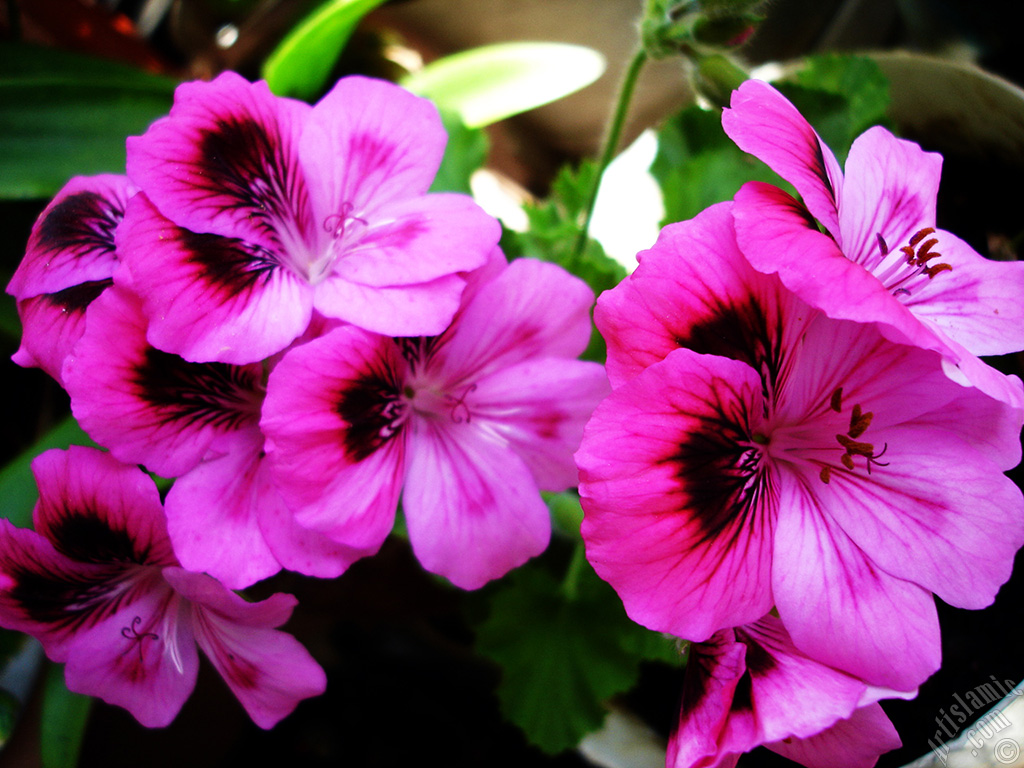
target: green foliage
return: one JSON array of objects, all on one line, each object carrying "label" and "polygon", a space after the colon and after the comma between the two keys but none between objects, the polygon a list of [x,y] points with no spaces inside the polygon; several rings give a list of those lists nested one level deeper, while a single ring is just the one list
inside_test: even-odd
[{"label": "green foliage", "polygon": [[627,690],[636,682],[640,663],[646,659],[680,661],[672,642],[633,623],[625,614],[620,602],[609,586],[599,579],[581,556],[575,560],[567,583],[561,584],[538,564],[531,563],[513,572],[497,586],[489,616],[477,626],[477,650],[500,665],[504,671],[497,691],[503,714],[522,729],[531,742],[552,754],[577,745],[582,737],[600,727],[606,713],[603,703],[616,694]]},{"label": "green foliage", "polygon": [[69,692],[64,684],[63,665],[47,664],[47,668],[43,700],[40,747],[43,768],[76,768],[81,746],[93,698]]},{"label": "green foliage", "polygon": [[170,110],[175,81],[99,59],[13,42],[0,42],[0,198],[51,197],[71,176],[104,173],[125,173],[125,136],[144,132],[150,122]]},{"label": "green foliage", "polygon": [[383,0],[329,0],[312,12],[290,32],[264,62],[262,76],[275,94],[311,100],[321,93],[340,54],[363,16],[383,2]]},{"label": "green foliage", "polygon": [[[584,162],[575,171],[566,165],[557,175],[548,198],[536,204],[527,204],[525,208],[529,223],[528,230],[522,233],[506,231],[500,244],[510,258],[526,256],[556,263],[583,279],[597,295],[617,285],[626,275],[625,267],[606,255],[598,241],[587,239],[582,255],[576,255],[576,243],[582,232],[582,224],[589,193],[597,171],[594,162]],[[605,343],[596,330],[582,358],[605,362]]]},{"label": "green foliage", "polygon": [[437,174],[430,188],[432,192],[444,191],[471,194],[470,178],[475,171],[483,166],[486,161],[489,145],[486,134],[480,129],[467,127],[457,113],[441,111],[442,120],[448,135],[448,140],[444,156]]},{"label": "green foliage", "polygon": [[52,448],[66,448],[70,445],[95,445],[81,429],[73,417],[69,416],[44,435],[34,444],[11,462],[0,471],[0,497],[3,501],[0,516],[7,518],[17,527],[31,527],[32,513],[38,495],[36,485],[31,470],[31,462],[41,453]]},{"label": "green foliage", "polygon": [[441,108],[459,114],[467,126],[478,128],[562,98],[592,83],[603,73],[605,66],[603,57],[592,49],[563,43],[543,42],[518,42],[485,46],[451,55],[435,61],[403,80],[402,84],[413,92],[434,100]]},{"label": "green foliage", "polygon": [[[688,220],[712,204],[730,199],[744,182],[755,180],[776,184],[793,193],[793,189],[760,161],[741,151],[723,132],[719,113],[691,106],[668,121],[659,132],[659,149],[651,170],[663,190],[666,214],[664,223]],[[885,124],[888,101],[888,84],[877,65],[869,59],[846,56],[829,55],[809,58],[793,82],[779,82],[778,87],[803,113],[842,162],[854,138],[871,125]]]}]

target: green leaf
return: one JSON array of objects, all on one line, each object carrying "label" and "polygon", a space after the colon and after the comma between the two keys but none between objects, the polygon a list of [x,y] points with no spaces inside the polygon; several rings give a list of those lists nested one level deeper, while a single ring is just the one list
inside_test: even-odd
[{"label": "green leaf", "polygon": [[315,10],[295,27],[268,57],[262,68],[262,76],[275,94],[311,100],[322,91],[332,69],[349,38],[364,15],[381,4],[384,0],[330,0]]},{"label": "green leaf", "polygon": [[90,697],[68,691],[64,683],[63,665],[49,664],[46,675],[42,710],[41,733],[41,756],[43,768],[76,768],[92,701]]},{"label": "green leaf", "polygon": [[30,527],[32,523],[32,512],[38,495],[36,485],[31,470],[31,462],[41,453],[52,448],[66,448],[70,445],[96,445],[81,429],[73,417],[69,415],[34,444],[11,462],[0,471],[0,498],[4,502],[0,514],[19,527]]},{"label": "green leaf", "polygon": [[605,62],[600,53],[588,48],[563,43],[543,42],[517,42],[490,45],[458,53],[435,61],[404,79],[401,83],[411,91],[434,100],[441,108],[458,113],[469,127],[478,128],[562,98],[594,82],[604,72]]},{"label": "green leaf", "polygon": [[[497,692],[503,714],[522,729],[532,743],[551,754],[577,745],[582,737],[600,727],[606,713],[602,702],[632,686],[637,679],[639,664],[644,658],[671,656],[672,643],[629,621],[615,593],[584,562],[571,599],[551,575],[534,563],[516,570],[497,587],[489,616],[476,627],[476,650],[501,665],[504,671]],[[652,650],[660,645],[671,649],[663,654]],[[646,655],[637,653],[649,643]]]},{"label": "green leaf", "polygon": [[169,111],[176,82],[111,62],[19,43],[0,42],[0,198],[51,197],[71,176],[104,173],[124,173],[126,136],[143,132],[153,120]]},{"label": "green leaf", "polygon": [[486,161],[489,145],[486,134],[480,129],[467,127],[455,112],[442,111],[441,116],[448,138],[444,156],[437,174],[430,188],[431,192],[444,191],[471,194],[470,181],[473,172],[482,167]]}]

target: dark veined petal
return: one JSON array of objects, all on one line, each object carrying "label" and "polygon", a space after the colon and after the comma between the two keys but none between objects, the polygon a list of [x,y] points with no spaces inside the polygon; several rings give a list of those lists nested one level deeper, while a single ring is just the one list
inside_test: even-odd
[{"label": "dark veined petal", "polygon": [[86,310],[95,299],[113,283],[108,279],[73,286],[53,294],[42,294],[18,302],[18,311],[23,329],[21,344],[18,351],[12,358],[15,363],[25,367],[39,367],[64,386],[62,371],[66,359],[84,331]]},{"label": "dark veined petal", "polygon": [[117,264],[114,233],[123,217],[128,200],[136,190],[125,176],[101,175],[92,177],[75,177],[64,186],[47,207],[33,226],[25,256],[8,285],[7,292],[20,299],[47,294],[54,294],[84,283],[110,280]]},{"label": "dark veined petal", "polygon": [[313,242],[315,230],[305,179],[298,161],[298,139],[311,108],[300,102],[273,96],[264,82],[250,83],[230,71],[209,82],[192,82],[179,85],[170,115],[154,123],[143,136],[127,139],[127,175],[143,190],[162,214],[180,227],[196,232],[238,238],[278,254],[301,250],[301,244]]},{"label": "dark veined petal", "polygon": [[771,608],[772,541],[777,511],[773,473],[763,465],[755,438],[763,410],[760,379],[747,364],[679,349],[618,388],[595,411],[576,456],[580,472],[580,491],[585,515],[582,530],[590,563],[619,593],[631,618],[647,627],[700,641],[722,628],[756,620]]},{"label": "dark veined petal", "polygon": [[139,295],[143,303],[143,312],[149,321],[147,337],[156,348],[194,361],[242,364],[260,361],[284,349],[307,329],[312,314],[312,289],[301,276],[283,266],[278,255],[248,241],[214,235],[196,233],[176,226],[162,216],[144,195],[137,196],[129,206],[117,240],[124,267],[116,279]]},{"label": "dark veined petal", "polygon": [[106,446],[122,461],[142,464],[164,477],[177,477],[196,466],[213,445],[244,429],[256,429],[262,397],[262,369],[260,365],[236,366],[223,363],[191,363],[150,346],[145,337],[147,325],[137,296],[117,285],[98,300],[90,313],[88,326],[64,370],[74,414],[84,429],[99,443]]}]

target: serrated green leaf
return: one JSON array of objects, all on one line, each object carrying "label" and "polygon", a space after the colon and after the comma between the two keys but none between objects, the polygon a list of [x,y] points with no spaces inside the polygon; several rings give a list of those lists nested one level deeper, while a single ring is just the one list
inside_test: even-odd
[{"label": "serrated green leaf", "polygon": [[262,69],[262,76],[275,94],[311,100],[317,96],[324,87],[333,67],[349,38],[364,15],[381,4],[384,0],[329,0],[303,19],[282,41],[266,60]]},{"label": "serrated green leaf", "polygon": [[605,64],[603,56],[592,49],[563,43],[543,42],[516,42],[484,46],[442,58],[403,79],[402,84],[413,92],[431,99],[442,108],[459,114],[467,126],[478,128],[546,104],[568,95],[594,82],[604,72]]},{"label": "serrated green leaf", "polygon": [[169,111],[176,83],[169,79],[141,72],[119,64],[20,43],[0,42],[0,199],[51,197],[71,176],[104,173],[124,173],[126,136],[144,132],[150,122]]},{"label": "serrated green leaf", "polygon": [[0,499],[4,500],[0,508],[0,517],[5,517],[18,527],[30,527],[32,522],[32,512],[38,495],[36,485],[31,470],[31,462],[41,453],[52,448],[66,448],[70,445],[96,445],[83,431],[73,417],[69,416],[41,437],[38,441],[3,468],[0,472]]},{"label": "serrated green leaf", "polygon": [[63,666],[50,663],[47,668],[42,709],[40,748],[43,768],[73,768],[77,765],[82,741],[93,698],[68,691],[65,684]]},{"label": "serrated green leaf", "polygon": [[575,746],[582,737],[600,727],[606,713],[603,702],[635,684],[641,656],[635,652],[645,642],[635,638],[636,633],[653,634],[628,620],[615,593],[586,566],[578,576],[574,599],[569,599],[559,583],[538,565],[528,565],[512,573],[496,590],[488,618],[477,626],[476,650],[501,665],[503,672],[497,691],[503,714],[522,729],[530,741],[550,754]]},{"label": "serrated green leaf", "polygon": [[430,188],[431,192],[444,191],[471,194],[470,179],[475,171],[483,166],[487,156],[489,145],[486,134],[482,130],[466,126],[458,115],[452,112],[442,111],[441,116],[448,138],[444,156],[437,174]]}]

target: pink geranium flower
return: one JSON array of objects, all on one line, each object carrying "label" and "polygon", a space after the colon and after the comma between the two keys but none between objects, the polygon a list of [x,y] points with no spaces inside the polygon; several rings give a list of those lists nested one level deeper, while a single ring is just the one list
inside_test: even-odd
[{"label": "pink geranium flower", "polygon": [[145,473],[95,449],[72,447],[67,452],[56,450],[44,453],[32,463],[41,495],[34,514],[35,532],[17,528],[0,519],[0,625],[37,636],[51,660],[65,663],[68,688],[125,707],[146,727],[164,726],[173,720],[195,685],[199,645],[257,725],[267,729],[291,712],[300,700],[324,692],[326,681],[322,669],[293,637],[274,628],[286,622],[296,601],[290,595],[276,594],[262,602],[248,603],[208,576],[184,571],[172,553],[157,489]]},{"label": "pink geranium flower", "polygon": [[289,352],[270,375],[262,420],[275,480],[299,522],[351,547],[379,547],[391,529],[401,493],[411,545],[423,566],[465,588],[476,588],[543,551],[550,536],[549,513],[537,490],[559,491],[577,484],[572,455],[592,408],[608,389],[601,365],[574,360],[588,342],[593,294],[585,284],[554,265],[520,259],[507,266],[498,253],[489,265],[471,276],[462,305],[450,327],[438,336],[395,339],[344,326]]},{"label": "pink geranium flower", "polygon": [[445,134],[434,105],[389,83],[358,77],[343,78],[316,106],[273,96],[264,82],[251,84],[230,71],[211,81],[179,85],[171,113],[127,144],[127,174],[144,192],[130,205],[116,242],[128,271],[121,276],[142,297],[151,344],[193,361],[255,362],[281,350],[304,332],[314,311],[381,333],[407,335],[439,333],[449,324],[465,282],[457,273],[481,266],[500,236],[500,226],[463,194],[427,194],[444,150]]},{"label": "pink geranium flower", "polygon": [[[723,128],[742,149],[758,157],[795,186],[803,199],[803,205],[773,186],[751,181],[736,195],[736,225],[738,241],[756,270],[777,274],[786,286],[833,318],[879,323],[889,338],[936,350],[964,368],[967,376],[980,385],[986,371],[967,358],[971,355],[1001,354],[1024,349],[1024,263],[998,263],[985,259],[954,235],[936,227],[936,205],[942,158],[875,126],[853,142],[843,173],[831,151],[791,103],[766,83],[750,80],[733,93],[731,108],[723,112]],[[825,233],[818,230],[814,218],[824,226]]]},{"label": "pink geranium flower", "polygon": [[907,695],[872,687],[858,679],[819,663],[796,648],[779,619],[769,615],[751,624],[720,631],[704,643],[690,644],[679,721],[670,739],[666,764],[670,768],[733,768],[741,754],[761,745],[810,768],[871,768],[881,753],[900,747],[899,736],[877,702],[882,696]]},{"label": "pink geranium flower", "polygon": [[[940,354],[886,340],[874,325],[832,320],[785,289],[777,277],[754,271],[736,245],[730,203],[710,208],[694,220],[666,227],[635,273],[599,299],[596,320],[608,344],[613,393],[595,410],[578,453],[587,555],[599,574],[616,588],[632,618],[650,628],[702,642],[721,629],[755,621],[775,606],[798,648],[818,660],[875,684],[905,690],[916,686],[939,665],[940,646],[932,593],[958,607],[979,608],[989,604],[1011,570],[1014,554],[1024,540],[1024,498],[1003,473],[1020,461],[1019,411],[947,376]],[[1021,388],[1014,377],[1005,386]]]},{"label": "pink geranium flower", "polygon": [[346,547],[295,523],[268,477],[259,422],[265,390],[262,364],[192,363],[151,346],[146,340],[146,323],[138,297],[116,284],[91,306],[85,331],[64,365],[64,376],[74,415],[85,431],[124,463],[141,464],[162,477],[177,478],[165,501],[169,533],[177,557],[188,570],[207,572],[232,588],[242,588],[276,573],[282,566],[314,576],[337,576],[366,552]]},{"label": "pink geranium flower", "polygon": [[84,329],[84,316],[88,305],[110,285],[118,262],[114,234],[123,217],[128,200],[135,190],[126,177],[114,175],[73,178],[59,191],[34,224],[25,254],[7,287],[7,292],[16,298],[23,329],[22,345],[13,357],[14,362],[25,367],[40,367],[60,383],[63,362]]}]

